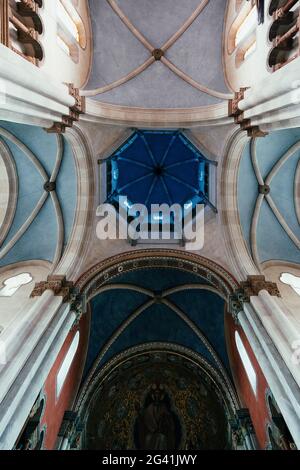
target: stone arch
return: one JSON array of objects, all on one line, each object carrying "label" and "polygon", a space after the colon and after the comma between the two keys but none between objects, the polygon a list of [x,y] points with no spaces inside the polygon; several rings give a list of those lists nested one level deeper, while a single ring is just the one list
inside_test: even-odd
[{"label": "stone arch", "polygon": [[[217,370],[208,363],[198,354],[192,351],[187,348],[169,343],[147,343],[127,349],[110,360],[93,379],[89,384],[89,388],[83,388],[82,392],[79,396],[73,408],[82,423],[87,423],[89,419],[91,409],[97,398],[102,392],[104,386],[110,378],[114,376],[127,367],[132,365],[136,361],[141,361],[144,356],[150,357],[155,355],[173,359],[175,361],[184,361],[188,366],[191,372],[197,370],[206,376],[208,380],[213,382],[218,395],[223,404],[227,419],[230,420],[234,415],[239,404],[232,399],[231,391]],[[69,439],[72,448],[77,446],[80,447],[85,444],[82,439],[85,434],[84,432],[76,435],[76,429],[74,433]],[[127,368],[125,373],[128,374]]]}]

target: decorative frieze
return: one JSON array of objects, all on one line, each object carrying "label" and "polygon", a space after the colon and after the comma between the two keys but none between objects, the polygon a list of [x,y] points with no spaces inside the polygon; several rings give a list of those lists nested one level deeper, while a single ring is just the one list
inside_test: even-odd
[{"label": "decorative frieze", "polygon": [[239,314],[243,309],[243,304],[245,301],[244,293],[242,289],[238,289],[238,290],[229,296],[228,307],[228,311],[232,316],[236,325],[239,325],[239,317],[238,319]]}]

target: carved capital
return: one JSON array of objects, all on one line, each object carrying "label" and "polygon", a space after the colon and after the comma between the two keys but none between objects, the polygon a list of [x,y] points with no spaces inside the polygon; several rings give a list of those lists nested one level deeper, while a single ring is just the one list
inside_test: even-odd
[{"label": "carved capital", "polygon": [[70,310],[74,312],[76,314],[76,318],[73,325],[73,328],[78,326],[79,323],[87,308],[86,305],[86,296],[81,294],[76,288],[73,288],[71,292],[70,301],[71,305]]},{"label": "carved capital", "polygon": [[79,115],[85,112],[85,97],[80,96],[80,90],[74,87],[74,85],[70,83],[65,83],[68,87],[70,95],[75,99],[75,103],[69,110],[69,115],[62,115],[62,122],[55,122],[52,127],[45,130],[49,133],[65,133],[66,128],[71,128],[74,122],[79,120]]},{"label": "carved capital", "polygon": [[261,290],[266,290],[271,296],[275,296],[280,297],[280,293],[276,283],[270,282],[271,281],[266,281],[265,276],[261,275],[248,276],[247,281],[241,283],[241,288],[244,294],[244,298],[246,302],[249,302],[251,296],[257,296]]},{"label": "carved capital", "polygon": [[23,6],[24,6],[33,11],[35,11],[36,5],[35,1],[33,0],[20,0],[20,4]]},{"label": "carved capital", "polygon": [[80,91],[77,87],[76,89],[72,83],[68,83],[69,90],[69,94],[75,99],[75,104],[71,109],[75,112],[79,114],[84,113],[85,111],[85,97],[81,96],[80,95]]},{"label": "carved capital", "polygon": [[240,126],[242,130],[246,130],[249,137],[263,137],[268,134],[262,131],[258,126],[252,126],[250,119],[245,119],[243,111],[239,109],[239,105],[240,101],[244,99],[245,91],[249,88],[241,88],[240,91],[235,93],[235,97],[231,100],[229,100],[229,117],[234,117],[234,122]]},{"label": "carved capital", "polygon": [[47,133],[54,133],[61,134],[65,133],[66,129],[66,125],[62,122],[55,122],[51,128],[49,128],[45,129]]},{"label": "carved capital", "polygon": [[242,112],[239,108],[239,102],[244,99],[245,91],[249,88],[242,88],[237,92],[236,92],[233,99],[231,100],[229,100],[229,116],[238,116]]},{"label": "carved capital", "polygon": [[252,138],[262,137],[266,137],[268,134],[268,132],[265,132],[261,130],[258,126],[248,127],[247,132],[248,136]]},{"label": "carved capital", "polygon": [[275,21],[284,17],[285,15],[285,10],[283,8],[279,8],[274,12],[273,17]]},{"label": "carved capital", "polygon": [[43,281],[36,284],[31,294],[32,298],[41,296],[46,290],[52,290],[55,296],[59,296],[63,297],[63,302],[68,302],[71,298],[73,283],[66,281],[65,276],[55,275],[51,275],[53,276],[48,276],[47,281]]},{"label": "carved capital", "polygon": [[238,316],[239,314],[243,309],[243,303],[245,302],[244,293],[242,289],[238,289],[237,291],[230,295],[229,300],[228,307],[228,311],[232,316],[236,325],[239,325],[239,320]]},{"label": "carved capital", "polygon": [[261,275],[248,276],[247,281],[240,283],[240,288],[235,291],[229,298],[228,308],[228,312],[232,315],[234,320],[237,325],[239,324],[238,314],[243,310],[243,303],[250,303],[250,296],[257,296],[261,290],[266,290],[271,296],[275,296],[279,297],[281,296],[276,283],[266,281],[265,276]]}]

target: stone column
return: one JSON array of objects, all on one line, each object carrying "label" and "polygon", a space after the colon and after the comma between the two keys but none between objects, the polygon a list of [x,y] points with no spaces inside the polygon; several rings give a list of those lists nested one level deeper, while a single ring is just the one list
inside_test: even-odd
[{"label": "stone column", "polygon": [[294,440],[298,448],[300,448],[300,390],[274,344],[252,308],[250,304],[244,304],[244,310],[238,314],[238,318],[240,325],[245,333],[265,377],[284,418]]},{"label": "stone column", "polygon": [[38,283],[32,293],[32,307],[24,315],[22,321],[18,326],[18,331],[14,328],[7,328],[1,337],[5,347],[7,362],[0,370],[1,387],[0,392],[0,449],[8,449],[12,448],[49,373],[70,331],[79,319],[82,313],[80,300],[77,294],[73,292],[73,285],[65,280],[63,276],[50,276],[47,281]]},{"label": "stone column", "polygon": [[[252,87],[247,89],[243,88],[239,92],[235,94],[235,98],[231,101],[230,106],[229,114],[235,117],[236,122],[241,125],[242,129],[247,130],[249,135],[263,135],[271,130],[289,128],[291,121],[295,120],[299,121],[300,99],[300,64],[298,59],[273,73]],[[297,127],[295,122],[294,127]]]},{"label": "stone column", "polygon": [[[0,404],[0,450],[8,450],[12,448],[28,416],[37,396],[42,388],[62,346],[70,331],[76,319],[76,312],[70,312],[70,306],[66,304],[62,304],[58,309],[51,310],[51,305],[48,305],[47,311],[43,310],[39,312],[44,316],[52,316],[51,320],[46,328],[41,321],[37,323],[33,334],[39,330],[40,336],[36,344],[31,346],[31,350],[27,354],[19,344],[19,352],[4,368],[3,372],[9,369],[11,377],[9,389],[5,393],[1,390],[3,397]],[[43,297],[49,299],[54,294],[47,291]],[[6,390],[7,380],[0,378]],[[28,346],[30,348],[30,340]]]},{"label": "stone column", "polygon": [[63,84],[55,81],[40,69],[13,52],[8,48],[0,44],[0,119],[15,122],[41,126],[56,132],[63,132],[66,127],[71,127],[74,121],[78,120],[80,114],[84,109],[84,99],[79,96],[79,91],[69,84]]},{"label": "stone column", "polygon": [[254,86],[246,90],[243,97],[239,103],[239,109],[242,111],[250,110],[260,104],[266,103],[276,97],[279,97],[293,90],[297,92],[300,86],[300,65],[299,60],[295,60],[281,69],[269,75],[268,77],[259,82]]},{"label": "stone column", "polygon": [[284,305],[276,284],[266,281],[265,277],[260,275],[248,276],[247,282],[240,282],[240,288],[230,297],[229,310],[236,322],[243,330],[256,357],[259,364],[298,448],[300,448],[300,382],[299,378],[300,364],[293,363],[293,342],[299,337],[300,325]]}]

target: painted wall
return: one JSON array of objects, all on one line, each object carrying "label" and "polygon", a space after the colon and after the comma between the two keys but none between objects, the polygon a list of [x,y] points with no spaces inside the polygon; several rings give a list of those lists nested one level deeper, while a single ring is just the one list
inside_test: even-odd
[{"label": "painted wall", "polygon": [[[270,419],[266,399],[266,393],[269,387],[267,382],[259,365],[243,330],[235,325],[232,315],[226,315],[226,335],[228,352],[230,360],[231,368],[234,381],[237,391],[244,408],[248,408],[250,413],[255,430],[260,449],[265,449],[268,443],[266,432],[266,425]],[[257,376],[257,396],[255,396],[238,352],[235,341],[235,331],[238,331],[253,366]]]},{"label": "painted wall", "polygon": [[[85,361],[89,332],[90,317],[87,313],[81,320],[77,328],[74,328],[69,334],[49,374],[44,386],[44,390],[46,397],[46,405],[40,428],[46,427],[46,433],[43,448],[47,450],[54,450],[57,438],[65,411],[71,408],[78,391]],[[56,380],[57,374],[68,350],[77,331],[80,331],[80,339],[77,351],[58,399],[56,396]]]}]

